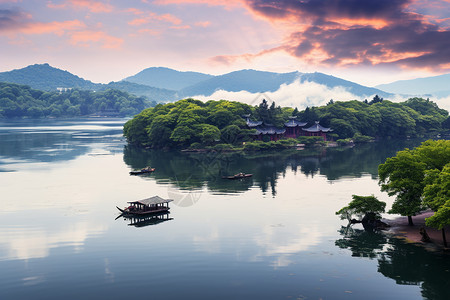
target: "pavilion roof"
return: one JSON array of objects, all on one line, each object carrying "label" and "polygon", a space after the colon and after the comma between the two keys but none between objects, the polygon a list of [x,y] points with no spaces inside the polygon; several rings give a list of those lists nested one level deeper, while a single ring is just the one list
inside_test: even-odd
[{"label": "pavilion roof", "polygon": [[321,132],[326,132],[333,131],[331,130],[333,129],[324,127],[319,124],[319,121],[316,121],[315,124],[308,128],[304,128],[302,129],[308,132],[318,132],[323,131]]},{"label": "pavilion roof", "polygon": [[133,204],[141,204],[147,206],[159,204],[172,202],[174,200],[170,199],[164,199],[158,196],[154,196],[152,197],[140,200],[128,202],[128,203]]},{"label": "pavilion roof", "polygon": [[297,120],[293,119],[290,119],[289,121],[284,124],[287,127],[298,127],[296,126],[301,127],[305,126],[308,124],[305,122],[301,122]]}]

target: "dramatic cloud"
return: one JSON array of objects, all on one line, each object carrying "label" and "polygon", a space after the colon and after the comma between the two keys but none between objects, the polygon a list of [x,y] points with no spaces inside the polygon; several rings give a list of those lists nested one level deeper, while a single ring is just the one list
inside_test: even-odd
[{"label": "dramatic cloud", "polygon": [[436,68],[447,69],[450,62],[450,31],[440,27],[427,21],[426,17],[417,13],[407,11],[408,6],[413,1],[405,0],[311,0],[299,1],[289,0],[279,1],[249,0],[245,2],[256,15],[275,21],[280,20],[292,22],[299,25],[301,30],[292,32],[283,49],[289,53],[308,62],[339,66],[352,65],[375,65],[394,64],[402,67],[419,68]]}]

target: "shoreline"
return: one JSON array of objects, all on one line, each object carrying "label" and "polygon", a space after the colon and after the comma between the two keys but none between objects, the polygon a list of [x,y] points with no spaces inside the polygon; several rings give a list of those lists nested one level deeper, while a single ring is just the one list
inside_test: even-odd
[{"label": "shoreline", "polygon": [[[426,211],[422,213],[412,217],[414,226],[408,226],[408,217],[404,216],[398,217],[394,219],[383,219],[382,221],[386,223],[391,226],[384,232],[391,234],[396,237],[404,240],[408,243],[412,243],[417,244],[424,247],[429,250],[438,251],[449,251],[450,248],[445,248],[443,242],[442,235],[442,231],[425,225],[425,219],[431,216],[435,213],[431,211]],[[422,237],[419,231],[423,227],[424,227],[432,242],[422,242],[421,239]],[[450,243],[450,226],[446,226],[445,230],[448,246]]]}]

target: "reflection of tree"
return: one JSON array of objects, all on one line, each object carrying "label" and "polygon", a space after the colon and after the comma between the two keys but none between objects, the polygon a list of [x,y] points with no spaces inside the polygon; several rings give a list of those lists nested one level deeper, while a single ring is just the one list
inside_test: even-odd
[{"label": "reflection of tree", "polygon": [[436,253],[427,250],[423,247],[408,243],[396,238],[392,238],[382,233],[370,232],[342,226],[339,231],[343,238],[336,240],[335,245],[343,249],[349,249],[354,257],[366,257],[371,259],[378,258],[378,271],[386,277],[394,279],[397,284],[408,285],[416,285],[421,286],[423,297],[427,299],[450,299],[450,278],[449,274],[450,268],[450,262],[448,254]]},{"label": "reflection of tree", "polygon": [[419,140],[388,140],[373,143],[359,144],[350,148],[331,148],[327,149],[327,160],[322,161],[320,165],[320,172],[322,175],[326,175],[328,180],[336,180],[343,176],[350,176],[359,177],[365,174],[371,174],[374,179],[378,176],[378,165],[385,162],[386,158],[395,156],[397,151],[402,150],[407,147],[409,148],[418,146],[423,141]]},{"label": "reflection of tree", "polygon": [[423,296],[428,299],[450,299],[450,291],[448,288],[450,285],[450,278],[449,274],[450,268],[450,261],[448,255],[431,252],[422,247],[412,244],[406,243],[399,239],[391,238],[389,241],[390,248],[381,254],[378,260],[378,271],[387,277],[394,279],[397,284],[412,285],[421,285]]},{"label": "reflection of tree", "polygon": [[384,234],[371,231],[362,230],[358,229],[354,229],[350,226],[345,227],[343,225],[339,231],[343,238],[335,241],[335,245],[342,249],[348,249],[352,252],[352,256],[357,257],[367,257],[371,259],[376,258],[378,254],[382,249],[387,240]]},{"label": "reflection of tree", "polygon": [[[295,171],[299,170],[307,176],[313,176],[317,174],[325,174],[329,180],[335,180],[345,176],[360,176],[369,172],[375,177],[377,173],[377,167],[390,155],[403,148],[404,144],[400,143],[391,143],[392,149],[384,143],[371,143],[350,148],[308,148],[304,150],[287,150],[275,152],[268,151],[252,152],[219,152],[185,153],[174,151],[152,150],[146,150],[127,145],[124,150],[124,162],[134,169],[139,169],[147,166],[156,167],[156,172],[148,176],[160,181],[170,182],[181,188],[188,189],[197,189],[206,186],[212,191],[221,192],[233,192],[246,191],[254,184],[259,187],[265,193],[270,191],[272,195],[276,195],[276,186],[279,177],[284,175],[288,167]],[[221,177],[235,174],[240,172],[252,173],[254,177],[243,180],[229,181],[221,179]]]}]

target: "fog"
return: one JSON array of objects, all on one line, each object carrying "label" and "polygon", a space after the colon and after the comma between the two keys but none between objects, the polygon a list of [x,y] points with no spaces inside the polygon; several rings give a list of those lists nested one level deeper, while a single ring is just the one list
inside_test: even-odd
[{"label": "fog", "polygon": [[[283,84],[277,91],[260,93],[251,93],[247,91],[231,92],[223,90],[219,90],[208,96],[202,95],[193,96],[192,98],[204,101],[211,100],[218,100],[222,99],[243,102],[252,105],[257,105],[264,99],[270,102],[274,101],[276,105],[292,107],[296,107],[300,110],[313,106],[321,106],[326,104],[332,99],[336,101],[362,100],[366,99],[370,101],[375,95],[368,95],[363,97],[353,94],[345,88],[340,86],[332,88],[313,82],[305,82],[301,83],[297,80],[290,84]],[[450,111],[450,96],[445,98],[429,97],[434,102],[440,107]],[[406,101],[410,96],[396,95],[387,99],[396,102]]]}]

